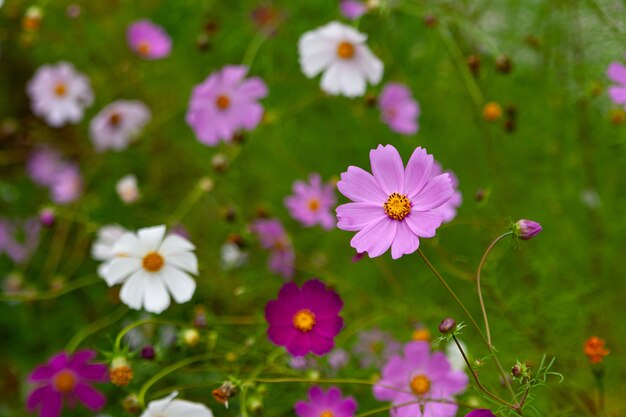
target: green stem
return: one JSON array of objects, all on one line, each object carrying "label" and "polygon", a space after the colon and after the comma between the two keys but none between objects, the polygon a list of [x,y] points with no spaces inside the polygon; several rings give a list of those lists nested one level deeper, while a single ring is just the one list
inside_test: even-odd
[{"label": "green stem", "polygon": [[107,316],[103,317],[80,330],[70,340],[64,350],[69,353],[73,353],[83,340],[89,336],[108,326],[113,324],[122,318],[127,313],[128,309],[125,306],[121,306],[111,314]]},{"label": "green stem", "polygon": [[242,64],[250,68],[260,48],[264,42],[267,38],[267,33],[262,29],[257,32],[257,33],[249,45],[244,55],[243,59]]},{"label": "green stem", "polygon": [[482,257],[480,262],[478,268],[476,275],[477,289],[480,303],[484,320],[488,344],[491,346],[492,342],[489,323],[487,314],[485,306],[483,299],[481,287],[481,273],[488,255],[489,255],[497,243],[506,237],[512,235],[514,232],[508,232],[501,235],[494,240],[489,246],[486,250]]}]

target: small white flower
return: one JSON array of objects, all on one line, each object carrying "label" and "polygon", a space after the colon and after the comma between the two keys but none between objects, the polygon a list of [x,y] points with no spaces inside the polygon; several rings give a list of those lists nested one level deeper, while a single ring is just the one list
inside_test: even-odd
[{"label": "small white flower", "polygon": [[126,229],[118,225],[111,224],[103,226],[98,230],[97,237],[91,248],[91,254],[94,259],[100,261],[105,261],[98,267],[98,273],[103,279],[107,267],[114,257],[113,246],[124,234],[129,232]]},{"label": "small white flower", "polygon": [[136,233],[126,233],[115,243],[112,249],[114,256],[113,260],[109,262],[103,277],[109,286],[124,282],[120,294],[120,300],[133,309],[139,310],[143,307],[147,312],[160,313],[170,306],[170,294],[178,304],[190,301],[196,288],[196,282],[189,274],[198,274],[197,257],[193,252],[196,248],[192,243],[178,235],[172,234],[165,237],[166,227],[162,225],[141,229]]},{"label": "small white flower", "polygon": [[27,92],[31,100],[31,107],[34,114],[43,118],[49,126],[60,127],[67,123],[77,123],[83,118],[84,108],[92,104],[93,100],[93,94],[87,77],[75,70],[71,63],[61,62],[55,65],[44,65],[39,68],[27,85]]},{"label": "small white flower", "polygon": [[119,150],[127,148],[130,142],[139,134],[146,124],[150,121],[151,115],[150,111],[146,105],[139,101],[118,100],[110,104],[100,111],[90,122],[90,133],[91,139],[97,151],[101,152],[108,149]]},{"label": "small white flower", "polygon": [[371,51],[365,43],[367,36],[346,25],[336,22],[332,22],[315,30],[304,33],[300,38],[298,46],[302,71],[309,79],[324,71],[321,82],[321,89],[332,95],[342,94],[349,97],[361,96],[365,94],[367,81],[374,85],[381,81],[383,70],[383,64]]},{"label": "small white flower", "polygon": [[[445,352],[448,359],[450,363],[452,369],[456,371],[464,371],[467,367],[464,359],[461,353],[458,348],[454,342],[451,342],[446,345]],[[465,343],[459,340],[459,344],[462,348],[467,356],[467,347]]]},{"label": "small white flower", "polygon": [[116,187],[116,191],[118,195],[123,202],[127,204],[131,204],[135,202],[140,196],[138,188],[136,176],[130,174],[125,176],[117,182]]},{"label": "small white flower", "polygon": [[141,417],[213,417],[212,411],[203,404],[191,402],[183,400],[174,399],[178,394],[176,391],[169,395],[169,396],[159,400],[151,401]]}]

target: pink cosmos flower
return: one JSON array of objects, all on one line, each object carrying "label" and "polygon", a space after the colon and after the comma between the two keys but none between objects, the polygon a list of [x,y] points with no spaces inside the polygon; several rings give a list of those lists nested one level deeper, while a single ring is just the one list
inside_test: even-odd
[{"label": "pink cosmos flower", "polygon": [[379,98],[379,105],[381,112],[382,121],[388,125],[394,131],[401,134],[408,135],[415,134],[418,130],[417,118],[421,112],[418,104],[414,99],[410,90],[406,85],[398,83],[388,83],[383,89]]},{"label": "pink cosmos flower", "polygon": [[358,19],[367,12],[367,7],[362,1],[356,0],[340,0],[340,10],[342,15],[346,18],[352,20]]},{"label": "pink cosmos flower", "polygon": [[39,222],[36,218],[32,218],[24,220],[11,220],[0,217],[0,254],[5,252],[12,261],[16,263],[22,263],[28,259],[39,243],[40,230],[41,228]]},{"label": "pink cosmos flower", "polygon": [[27,86],[27,92],[31,100],[31,107],[34,114],[44,119],[49,126],[59,127],[69,123],[78,123],[83,117],[84,109],[93,103],[93,94],[87,77],[75,70],[72,64],[65,62],[61,62],[55,65],[44,65],[39,68]]},{"label": "pink cosmos flower", "polygon": [[58,151],[45,147],[32,151],[27,162],[27,170],[32,180],[37,184],[43,186],[51,186],[56,173],[60,170],[64,163],[60,154]]},{"label": "pink cosmos flower", "polygon": [[265,317],[269,324],[268,337],[275,345],[284,346],[292,356],[303,356],[310,352],[320,356],[329,352],[334,346],[334,337],[339,333],[343,326],[343,319],[338,315],[344,304],[337,293],[327,287],[318,279],[306,281],[300,289],[295,283],[284,284],[280,291],[277,300],[268,301],[265,310]]},{"label": "pink cosmos flower", "polygon": [[488,409],[476,409],[465,415],[465,417],[497,417]]},{"label": "pink cosmos flower", "polygon": [[268,261],[268,267],[270,271],[279,275],[286,279],[293,277],[294,272],[295,254],[292,244],[283,227],[282,223],[277,219],[258,219],[251,227],[252,231],[259,236],[262,247],[271,251],[270,257]]},{"label": "pink cosmos flower", "polygon": [[130,143],[141,131],[151,118],[151,113],[147,106],[142,102],[133,100],[119,100],[110,104],[100,111],[90,122],[90,136],[96,150],[100,152],[107,150],[114,150],[118,151],[127,148]]},{"label": "pink cosmos flower", "polygon": [[40,417],[60,417],[64,400],[71,409],[75,406],[77,400],[81,402],[92,411],[97,411],[104,406],[106,399],[102,394],[91,387],[89,383],[98,382],[107,382],[107,365],[88,363],[97,356],[94,350],[81,350],[72,355],[63,352],[56,355],[46,364],[37,367],[29,377],[30,381],[38,385],[30,394],[27,400],[27,409],[32,411],[38,408]]},{"label": "pink cosmos flower", "polygon": [[172,42],[170,37],[164,29],[160,26],[147,19],[143,19],[130,24],[127,30],[127,41],[131,49],[143,58],[149,60],[155,60],[164,58],[170,55],[172,46]]},{"label": "pink cosmos flower", "polygon": [[618,62],[612,62],[609,66],[607,70],[607,75],[611,80],[618,84],[608,88],[608,93],[613,103],[621,105],[626,105],[626,67],[622,64]]},{"label": "pink cosmos flower", "polygon": [[187,123],[194,131],[200,142],[210,146],[215,146],[220,140],[230,142],[234,134],[239,130],[244,129],[249,131],[254,129],[260,122],[264,113],[264,109],[257,101],[266,96],[268,92],[266,85],[260,77],[245,78],[249,68],[244,66],[229,65],[218,71],[211,74],[200,84],[193,89],[186,116]]},{"label": "pink cosmos flower", "polygon": [[330,210],[336,204],[335,187],[331,182],[323,184],[319,174],[315,173],[309,176],[309,185],[302,181],[296,181],[293,186],[294,195],[289,196],[285,200],[285,206],[289,209],[291,216],[305,226],[309,227],[319,223],[325,229],[329,230],[335,226],[335,219]]},{"label": "pink cosmos flower", "polygon": [[[464,372],[453,371],[446,356],[443,352],[431,352],[429,342],[410,342],[404,346],[404,355],[395,355],[387,363],[383,369],[379,384],[374,387],[373,391],[375,398],[381,401],[390,401],[394,405],[398,405],[413,402],[413,404],[400,406],[391,410],[391,417],[452,417],[456,415],[458,407],[454,402],[454,396],[463,392],[468,384],[468,377]],[[436,402],[430,402],[429,399],[452,401],[452,403]]]},{"label": "pink cosmos flower", "polygon": [[61,168],[54,176],[50,192],[51,199],[58,204],[67,204],[76,200],[81,196],[83,189],[83,178],[77,165],[70,163],[66,163]]},{"label": "pink cosmos flower", "polygon": [[370,257],[380,256],[391,247],[392,258],[397,259],[403,255],[412,253],[419,248],[419,237],[426,238],[433,237],[445,217],[437,209],[451,198],[454,192],[448,173],[431,177],[434,161],[433,156],[428,154],[425,149],[418,147],[413,153],[405,169],[398,151],[391,145],[384,146],[380,145],[369,153],[373,175],[356,166],[350,166],[347,171],[341,174],[341,180],[337,185],[341,193],[353,201],[337,207],[338,228],[349,231],[359,231],[351,240],[351,246],[359,252],[367,252]]},{"label": "pink cosmos flower", "polygon": [[449,174],[451,184],[454,190],[454,195],[437,209],[443,216],[443,223],[448,223],[454,219],[457,214],[457,209],[462,205],[462,195],[458,188],[459,184],[457,176],[450,170],[443,171],[441,165],[435,160],[431,174],[431,178],[433,178],[445,172],[445,173]]},{"label": "pink cosmos flower", "polygon": [[83,182],[81,173],[77,165],[73,163],[65,161],[57,151],[46,148],[41,148],[32,153],[27,163],[27,169],[31,178],[35,183],[50,188],[50,196],[53,201],[58,204],[66,204],[76,200],[81,196],[83,187]]},{"label": "pink cosmos flower", "polygon": [[294,409],[297,417],[353,417],[357,408],[357,403],[353,397],[342,397],[342,393],[340,389],[336,387],[330,387],[326,392],[319,387],[315,386],[308,391],[308,401],[300,401],[296,403]]}]

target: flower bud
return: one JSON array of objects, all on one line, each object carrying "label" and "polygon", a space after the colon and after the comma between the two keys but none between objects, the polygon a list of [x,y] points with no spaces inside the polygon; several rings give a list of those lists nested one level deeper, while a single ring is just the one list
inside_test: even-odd
[{"label": "flower bud", "polygon": [[138,412],[142,409],[140,405],[139,400],[136,394],[131,394],[127,396],[122,400],[122,407],[125,411],[129,413],[133,413],[133,414]]},{"label": "flower bud", "polygon": [[143,346],[140,353],[140,357],[147,360],[151,360],[155,358],[156,354],[154,347],[151,345],[147,345]]},{"label": "flower bud", "polygon": [[198,343],[200,339],[200,335],[198,331],[196,329],[191,328],[183,330],[181,337],[182,335],[182,342],[186,345],[190,347],[195,347]]},{"label": "flower bud", "polygon": [[490,121],[494,121],[498,119],[502,116],[502,109],[500,105],[498,103],[494,102],[489,102],[484,106],[483,111],[483,116],[485,120]]},{"label": "flower bud", "polygon": [[518,377],[521,375],[522,371],[521,365],[518,363],[519,364],[515,364],[512,368],[511,373],[514,377]]},{"label": "flower bud", "polygon": [[443,334],[449,334],[454,332],[457,328],[457,326],[456,321],[452,318],[445,318],[439,325],[439,331]]},{"label": "flower bud", "polygon": [[523,240],[530,240],[542,231],[542,226],[537,222],[530,220],[525,219],[521,219],[515,223],[514,232],[517,237]]},{"label": "flower bud", "polygon": [[53,209],[51,208],[43,208],[39,213],[39,220],[40,224],[44,227],[49,228],[53,226],[55,222],[55,214]]},{"label": "flower bud", "polygon": [[133,377],[133,371],[129,364],[125,356],[121,356],[113,359],[111,365],[109,375],[111,383],[118,386],[125,386],[129,384]]}]

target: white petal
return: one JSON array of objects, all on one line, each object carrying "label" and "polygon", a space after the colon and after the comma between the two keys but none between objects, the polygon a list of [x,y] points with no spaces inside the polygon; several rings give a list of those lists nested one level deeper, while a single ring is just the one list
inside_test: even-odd
[{"label": "white petal", "polygon": [[333,94],[343,94],[349,97],[353,97],[363,95],[366,89],[366,83],[364,78],[360,71],[354,65],[354,63],[349,61],[343,62],[338,61],[333,64],[324,74],[322,78],[321,87],[324,91]]},{"label": "white petal", "polygon": [[168,396],[164,398],[159,400],[151,401],[148,405],[147,410],[143,413],[141,417],[156,417],[164,414],[165,411],[168,406],[179,393],[175,391]]},{"label": "white petal", "polygon": [[113,246],[112,251],[113,254],[123,254],[134,257],[141,258],[145,255],[145,251],[140,241],[134,233],[128,232],[121,237]]},{"label": "white petal", "polygon": [[198,274],[198,263],[197,258],[195,254],[191,252],[182,252],[171,255],[165,256],[165,264],[173,266],[193,274]]},{"label": "white petal", "polygon": [[361,45],[357,47],[357,57],[355,60],[363,74],[371,84],[375,85],[379,83],[382,78],[384,66],[381,60],[373,54],[369,48],[365,45]]},{"label": "white petal", "polygon": [[204,404],[191,402],[183,400],[174,400],[167,406],[166,410],[166,417],[213,417],[213,414],[211,410],[207,408]]},{"label": "white petal", "polygon": [[132,274],[141,269],[141,260],[136,258],[122,257],[116,257],[108,263],[103,277],[109,286],[112,286],[122,281]]},{"label": "white petal", "polygon": [[143,243],[145,249],[149,251],[156,251],[161,245],[166,230],[166,226],[162,225],[150,227],[141,229],[137,232],[139,240]]},{"label": "white petal", "polygon": [[161,255],[166,257],[169,255],[194,250],[195,246],[188,240],[176,234],[172,234],[167,236],[163,242],[158,250]]},{"label": "white petal", "polygon": [[162,270],[160,275],[167,286],[175,301],[180,304],[190,301],[196,289],[196,282],[186,273],[171,267],[165,266]]},{"label": "white petal", "polygon": [[127,279],[121,289],[120,294],[120,300],[125,304],[131,308],[137,310],[141,309],[143,301],[146,281],[151,278],[142,270],[140,270]]},{"label": "white petal", "polygon": [[147,274],[150,275],[145,281],[144,294],[144,308],[146,311],[158,314],[162,312],[170,306],[170,297],[167,291],[164,283],[162,279],[161,273],[157,274]]}]

